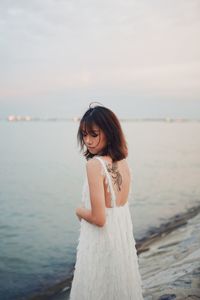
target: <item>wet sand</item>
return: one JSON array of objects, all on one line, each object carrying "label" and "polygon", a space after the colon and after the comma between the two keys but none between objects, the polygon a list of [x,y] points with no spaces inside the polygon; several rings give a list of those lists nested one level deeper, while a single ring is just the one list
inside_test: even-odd
[{"label": "wet sand", "polygon": [[[167,222],[162,224],[158,227],[151,228],[143,238],[136,241],[136,247],[139,258],[140,271],[143,283],[144,300],[166,300],[175,299],[179,300],[184,299],[200,299],[200,206],[190,208],[190,209],[184,213],[178,214],[169,219]],[[68,300],[70,289],[73,276],[73,268],[68,278],[57,284],[28,298],[28,300]]]}]

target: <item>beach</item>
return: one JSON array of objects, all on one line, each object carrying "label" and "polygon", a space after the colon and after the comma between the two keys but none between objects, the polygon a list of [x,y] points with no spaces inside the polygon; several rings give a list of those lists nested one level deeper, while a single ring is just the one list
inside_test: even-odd
[{"label": "beach", "polygon": [[200,242],[200,207],[196,207],[181,216],[177,216],[178,223],[174,217],[174,230],[172,227],[173,221],[166,225],[166,232],[164,232],[156,238],[152,238],[148,246],[149,250],[141,253],[139,256],[141,273],[145,290],[144,294],[144,298],[148,300],[161,299],[159,300],[174,299],[200,299]]},{"label": "beach", "polygon": [[[109,155],[113,162],[113,182],[119,203],[129,202],[135,242],[127,248],[136,247],[143,288],[144,300],[200,299],[200,113],[200,42],[198,37],[200,30],[200,0],[185,1],[111,1],[7,1],[0,1],[1,29],[1,40],[0,139],[0,300],[69,300],[76,259],[81,226],[77,208],[84,205],[84,198],[88,191],[85,184],[86,180],[90,183],[87,162],[91,155]],[[128,254],[119,258],[116,263],[106,263],[106,267],[115,274],[106,276],[106,282],[121,286],[122,294],[128,294],[131,275],[126,268],[124,273],[122,263],[127,264],[131,259]],[[109,245],[125,254],[126,239],[121,250],[114,235],[119,227],[122,232],[121,237],[130,237],[127,229],[120,225],[120,215],[113,232],[105,230],[109,242],[105,244],[106,250],[99,251],[102,256],[109,254]],[[91,219],[97,219],[93,204],[105,195],[105,206],[110,206],[108,192],[92,195],[93,187],[88,183],[89,192],[87,204],[91,204]],[[89,282],[84,274],[97,267],[82,255],[85,265],[82,278]],[[127,161],[131,175],[129,188],[126,180],[128,176],[120,167],[122,159]],[[95,284],[89,284],[101,299],[102,289],[98,293]],[[111,260],[116,258],[116,251],[111,253]],[[112,300],[105,291],[105,300]],[[123,273],[129,274],[125,281]],[[133,290],[136,284],[133,278]],[[94,244],[103,245],[102,241]],[[100,179],[98,186],[103,185]]]},{"label": "beach", "polygon": [[[136,247],[139,259],[139,264],[143,285],[143,294],[145,300],[166,300],[175,299],[179,300],[184,299],[199,299],[200,295],[200,210],[200,206],[196,206],[181,214],[177,214],[168,220],[168,222],[162,224],[157,228],[152,229],[147,232],[147,235],[140,240],[136,240]],[[63,300],[69,299],[70,288],[73,276],[73,269],[71,275],[65,280],[38,294],[29,298],[28,300]]]}]

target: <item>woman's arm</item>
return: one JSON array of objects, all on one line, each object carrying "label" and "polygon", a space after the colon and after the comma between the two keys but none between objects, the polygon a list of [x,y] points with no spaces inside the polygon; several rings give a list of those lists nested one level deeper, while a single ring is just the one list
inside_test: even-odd
[{"label": "woman's arm", "polygon": [[91,210],[84,207],[80,207],[76,208],[76,214],[78,217],[80,221],[82,218],[89,222],[89,223],[94,224],[95,224],[94,221],[91,211]]},{"label": "woman's arm", "polygon": [[76,213],[79,218],[83,218],[90,223],[101,227],[105,225],[106,220],[105,207],[105,199],[103,181],[103,176],[101,172],[101,166],[98,160],[94,159],[92,159],[87,162],[86,167],[87,174],[89,187],[90,197],[91,206],[91,210],[83,207],[79,207],[76,209]]}]

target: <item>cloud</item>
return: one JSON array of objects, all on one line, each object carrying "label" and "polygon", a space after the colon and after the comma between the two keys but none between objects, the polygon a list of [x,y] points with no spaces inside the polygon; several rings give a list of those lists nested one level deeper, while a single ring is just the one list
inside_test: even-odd
[{"label": "cloud", "polygon": [[199,83],[200,79],[200,24],[199,13],[200,5],[198,0],[156,1],[143,0],[139,1],[106,0],[96,1],[89,0],[83,1],[58,1],[54,0],[34,1],[8,1],[1,1],[0,8],[1,29],[0,54],[0,79],[1,83],[0,92],[0,100],[6,97],[16,98],[21,96],[36,95],[52,91],[57,92],[70,89],[99,89],[124,90],[129,91],[131,95],[156,95],[164,98],[168,95],[180,98],[189,96],[197,100],[200,95]]}]

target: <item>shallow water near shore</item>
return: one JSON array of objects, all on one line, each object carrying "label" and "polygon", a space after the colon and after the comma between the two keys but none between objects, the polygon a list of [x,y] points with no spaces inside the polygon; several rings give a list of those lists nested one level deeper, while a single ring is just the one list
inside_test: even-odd
[{"label": "shallow water near shore", "polygon": [[[80,204],[80,199],[84,173],[84,160],[79,153],[76,144],[76,138],[77,123],[69,122],[12,123],[2,122],[0,128],[0,133],[2,138],[0,146],[0,185],[1,189],[0,198],[1,209],[0,214],[1,221],[0,228],[1,237],[0,284],[0,298],[5,300],[16,299],[26,299],[45,290],[51,289],[65,281],[70,275],[75,259],[75,252],[78,235],[79,222],[74,213],[75,208]],[[144,237],[149,230],[153,230],[172,216],[188,210],[192,206],[198,205],[200,197],[200,188],[199,184],[200,172],[200,122],[183,123],[145,122],[122,122],[129,146],[129,160],[133,173],[133,189],[130,206],[134,227],[134,234],[136,239]],[[192,237],[184,245],[192,241]],[[146,281],[150,289],[150,283]]]}]

